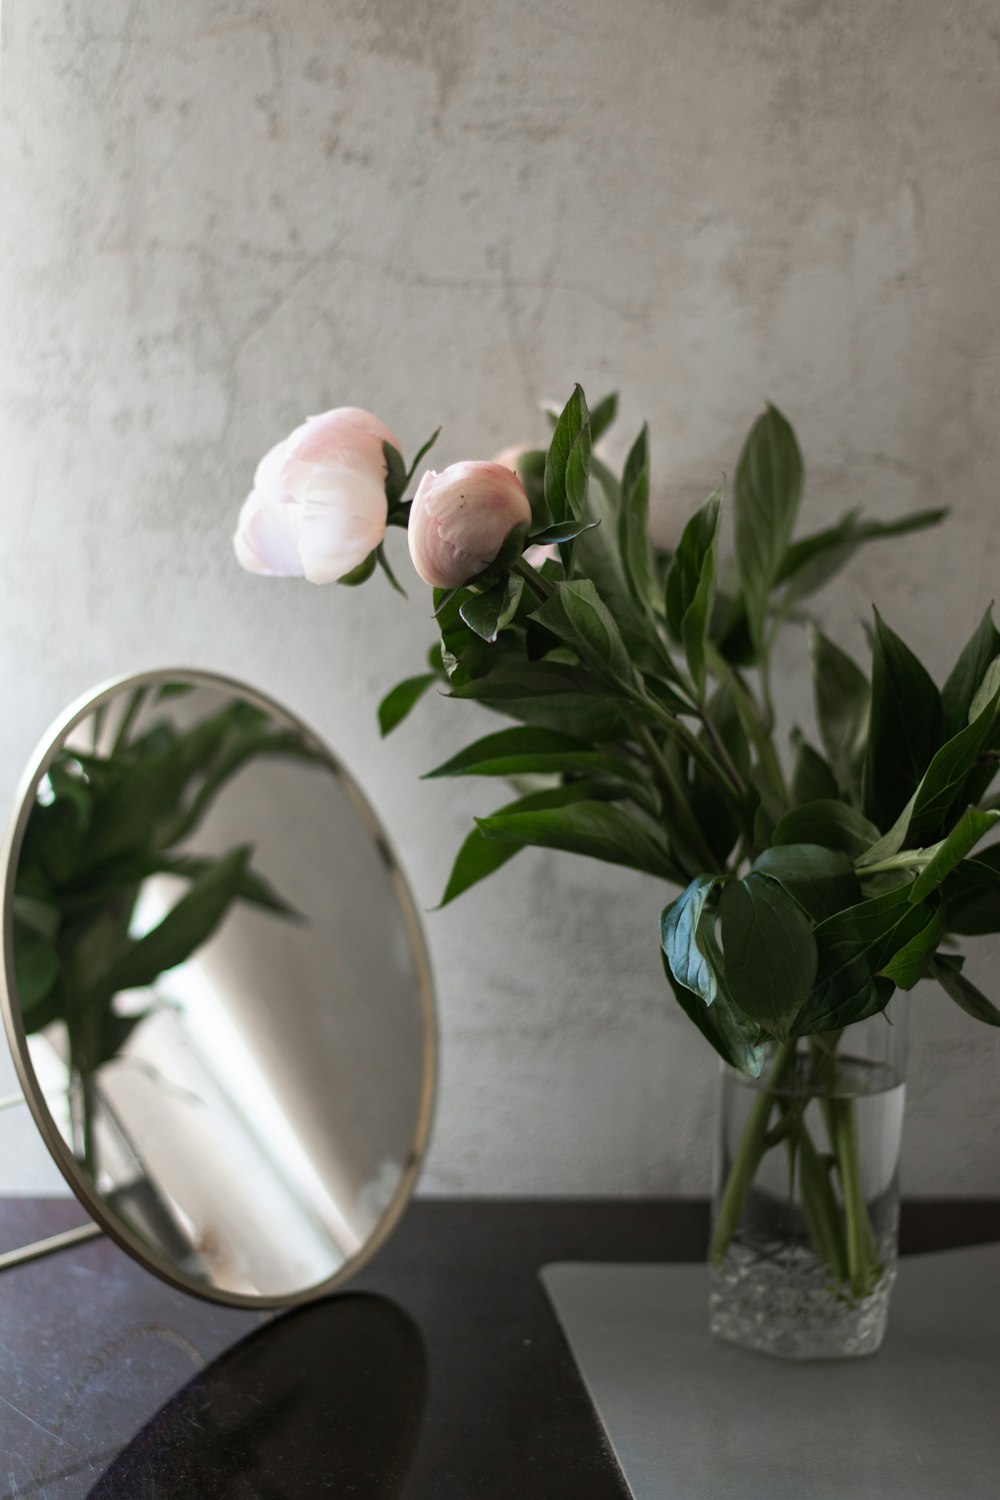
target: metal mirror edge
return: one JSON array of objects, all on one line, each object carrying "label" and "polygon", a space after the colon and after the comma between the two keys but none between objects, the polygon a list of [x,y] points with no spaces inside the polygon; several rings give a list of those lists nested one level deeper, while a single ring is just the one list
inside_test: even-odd
[{"label": "metal mirror edge", "polygon": [[[21,778],[0,849],[0,895],[3,929],[0,969],[0,1010],[17,1075],[36,1125],[52,1157],[76,1197],[103,1232],[136,1261],[171,1286],[213,1303],[242,1308],[279,1308],[297,1306],[323,1296],[340,1287],[367,1264],[395,1229],[411,1197],[424,1160],[432,1127],[438,1071],[438,1033],[431,967],[418,910],[393,845],[364,793],[328,745],[301,718],[267,694],[225,675],[197,668],[167,668],[127,674],[106,681],[76,699],[54,721],[36,747]],[[212,690],[254,707],[301,738],[320,757],[348,797],[357,816],[380,853],[405,928],[416,972],[422,1041],[418,1106],[412,1135],[398,1183],[370,1234],[331,1276],[299,1289],[281,1293],[249,1294],[215,1286],[180,1272],[171,1260],[140,1240],[104,1203],[56,1123],[32,1063],[15,979],[13,898],[19,857],[37,789],[70,734],[90,716],[123,693],[171,683]]]}]

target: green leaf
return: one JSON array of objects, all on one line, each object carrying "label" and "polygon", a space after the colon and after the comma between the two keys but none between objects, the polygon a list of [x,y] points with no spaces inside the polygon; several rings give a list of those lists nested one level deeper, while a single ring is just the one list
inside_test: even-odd
[{"label": "green leaf", "polygon": [[942,710],[939,692],[922,664],[875,611],[871,709],[864,775],[864,813],[880,827],[892,822],[915,790],[942,741]]},{"label": "green leaf", "polygon": [[467,626],[489,644],[495,641],[501,629],[513,619],[524,588],[524,578],[516,574],[508,574],[482,594],[471,594],[460,606],[460,616]]},{"label": "green leaf", "polygon": [[819,799],[795,808],[780,819],[773,832],[772,842],[779,845],[794,844],[818,844],[830,849],[839,850],[853,857],[864,854],[879,835],[877,827],[848,805],[831,799]]},{"label": "green leaf", "polygon": [[594,749],[587,741],[542,727],[526,726],[503,730],[480,739],[425,775],[425,779],[461,775],[508,776],[535,773],[589,772],[614,776],[626,781],[644,782],[643,772],[636,762],[626,756]]},{"label": "green leaf", "polygon": [[585,502],[590,453],[589,415],[582,389],[577,385],[556,424],[546,457],[544,480],[544,503],[547,524],[562,522],[571,517],[578,519],[582,516]]},{"label": "green leaf", "polygon": [[720,906],[721,933],[728,987],[735,1003],[741,1011],[781,1040],[788,1036],[788,1028],[808,997],[816,974],[817,950],[811,924],[799,904],[770,876],[753,871],[742,879],[730,881],[723,889]]},{"label": "green leaf", "polygon": [[960,655],[942,691],[945,734],[950,738],[966,727],[970,720],[970,707],[991,663],[1000,653],[1000,634],[994,626],[991,609],[987,609],[978,627]]},{"label": "green leaf", "polygon": [[988,709],[992,709],[995,717],[1000,686],[1000,655],[997,655],[989,664],[970,705],[969,712],[970,724],[984,716]]},{"label": "green leaf", "polygon": [[902,947],[893,956],[880,972],[900,989],[909,991],[924,975],[928,960],[936,948],[944,931],[944,921],[940,911],[929,911],[925,925]]},{"label": "green leaf", "polygon": [[[300,921],[306,920],[302,914],[282,898],[266,878],[248,866],[234,891],[238,898],[280,916]],[[161,873],[197,881],[213,869],[217,861],[209,857],[186,855],[154,857],[148,861],[143,876]]]},{"label": "green leaf", "polygon": [[792,543],[788,548],[775,581],[779,584],[791,581],[787,599],[800,599],[816,591],[832,578],[850,559],[859,546],[869,541],[891,538],[929,528],[941,522],[948,514],[948,510],[939,508],[912,513],[891,521],[861,520],[856,509],[847,513],[832,526]]},{"label": "green leaf", "polygon": [[393,445],[386,441],[382,444],[386,467],[385,491],[388,507],[396,505],[404,495],[408,478],[406,466],[401,455]]},{"label": "green leaf", "polygon": [[793,728],[791,741],[796,753],[791,784],[792,801],[796,806],[817,801],[838,800],[839,789],[832,770],[826,760],[804,739],[799,730]]},{"label": "green leaf", "polygon": [[978,1021],[995,1026],[1000,1026],[1000,1009],[963,975],[961,970],[964,959],[941,955],[933,959],[929,967],[930,976],[935,978],[947,995],[968,1014]]},{"label": "green leaf", "polygon": [[635,676],[629,655],[615,621],[590,580],[581,579],[576,581],[557,584],[551,597],[538,609],[534,611],[532,618],[576,651],[582,662],[615,690],[623,691],[633,684]]},{"label": "green leaf", "polygon": [[699,944],[698,929],[707,899],[718,881],[718,876],[698,875],[679,896],[662,911],[660,921],[660,940],[669,970],[678,984],[697,996],[708,1007],[715,1001],[718,991],[716,974],[710,959]]},{"label": "green leaf", "polygon": [[570,518],[560,523],[551,525],[527,537],[527,546],[559,544],[575,540],[584,533],[600,525],[599,521]]},{"label": "green leaf", "polygon": [[906,841],[907,833],[917,795],[916,790],[888,832],[871,845],[855,862],[856,871],[863,877],[866,869],[891,857],[902,849]]},{"label": "green leaf", "polygon": [[653,829],[619,807],[598,801],[583,801],[564,808],[533,812],[511,812],[477,820],[477,826],[490,838],[557,849],[627,866],[672,881],[677,878],[677,871],[666,844]]},{"label": "green leaf", "polygon": [[703,695],[705,686],[705,647],[715,596],[717,547],[724,487],[720,486],[686,524],[668,571],[665,586],[667,621],[672,632],[683,644],[689,668],[699,695]]},{"label": "green leaf", "polygon": [[375,570],[377,563],[376,552],[375,548],[360,564],[337,580],[339,585],[353,587],[364,583],[371,577]]},{"label": "green leaf", "polygon": [[129,946],[125,953],[92,984],[92,994],[113,994],[131,988],[151,985],[159,975],[185,961],[212,936],[237,897],[245,877],[250,850],[244,846],[215,861],[155,927]]},{"label": "green leaf", "polygon": [[977,854],[975,858],[961,861],[944,883],[942,889],[948,931],[964,935],[989,935],[1000,929],[1000,844],[995,844]]},{"label": "green leaf", "polygon": [[849,799],[860,800],[862,774],[870,700],[870,687],[866,677],[848,655],[814,628],[810,633],[815,703],[820,736],[841,792]]},{"label": "green leaf", "polygon": [[601,438],[614,422],[617,416],[618,404],[618,393],[610,393],[595,405],[590,417],[591,439],[593,444],[597,444]]},{"label": "green leaf", "polygon": [[796,900],[813,920],[819,922],[861,901],[862,892],[849,857],[842,851],[814,844],[805,843],[774,846],[763,851],[754,862],[753,869],[778,881],[786,892]]},{"label": "green leaf", "polygon": [[14,972],[17,990],[17,1003],[26,1015],[37,1009],[50,993],[59,976],[60,970],[59,958],[52,943],[31,927],[15,919],[13,935]]},{"label": "green leaf", "polygon": [[906,886],[868,899],[827,919],[815,928],[818,959],[816,982],[793,1027],[797,1036],[833,1030],[874,1014],[885,1007],[892,990],[891,982],[876,979],[880,972],[926,925],[932,912],[925,903],[911,904]]},{"label": "green leaf", "polygon": [[910,901],[915,902],[920,901],[937,889],[947,875],[953,870],[1000,819],[1000,811],[984,812],[970,806],[965,811],[950,833],[936,848],[931,859],[921,871],[910,888]]},{"label": "green leaf", "polygon": [[[716,1051],[729,1066],[753,1078],[760,1077],[765,1057],[765,1046],[757,1044],[761,1028],[741,1014],[722,987],[711,1006],[706,1005],[697,995],[677,981],[670,969],[665,954],[661,954],[666,975],[678,1004]],[[717,972],[722,985],[721,965]]]},{"label": "green leaf", "polygon": [[438,678],[437,673],[431,672],[411,677],[398,684],[383,698],[378,708],[378,718],[381,734],[386,736],[405,719],[415,705]]},{"label": "green leaf", "polygon": [[644,611],[653,605],[654,575],[651,545],[649,535],[649,482],[648,428],[645,423],[628,456],[621,485],[618,519],[618,542],[624,577],[634,601]]},{"label": "green leaf", "polygon": [[793,431],[783,416],[770,405],[753,427],[740,456],[736,472],[733,499],[736,559],[751,637],[760,649],[770,590],[784,562],[798,510],[802,485],[802,460]]},{"label": "green leaf", "polygon": [[950,820],[956,806],[962,802],[975,799],[970,797],[970,778],[977,769],[980,754],[990,741],[1000,703],[1000,680],[992,694],[983,702],[977,693],[972,702],[977,717],[936,752],[918,786],[906,834],[906,842],[915,846],[937,834]]},{"label": "green leaf", "polygon": [[[505,843],[485,836],[477,826],[469,833],[458,852],[438,909],[444,906],[507,863],[524,845]],[[500,815],[522,810],[526,812],[562,806],[591,797],[594,789],[588,783],[580,782],[528,794],[498,809]]]},{"label": "green leaf", "polygon": [[595,741],[615,740],[626,733],[626,727],[611,698],[593,676],[579,669],[543,661],[499,667],[488,675],[454,687],[450,698],[471,699],[515,719]]},{"label": "green leaf", "polygon": [[408,487],[420,462],[435,445],[442,429],[438,427],[426,441],[418,449],[407,473],[403,490]]},{"label": "green leaf", "polygon": [[407,598],[406,591],[399,582],[388,560],[384,544],[380,544],[375,550],[375,559],[393,589],[403,597]]}]

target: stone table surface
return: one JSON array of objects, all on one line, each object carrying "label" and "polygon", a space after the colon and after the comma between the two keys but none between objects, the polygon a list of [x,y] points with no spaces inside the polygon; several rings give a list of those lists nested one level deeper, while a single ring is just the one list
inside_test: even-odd
[{"label": "stone table surface", "polygon": [[[695,1200],[424,1199],[414,1201],[393,1238],[344,1294],[277,1317],[212,1306],[165,1287],[103,1238],[0,1275],[0,1500],[147,1500],[290,1500],[317,1495],[580,1500],[619,1500],[628,1493],[538,1276],[542,1265],[564,1261],[627,1262],[697,1261],[706,1249],[707,1205]],[[1000,1203],[957,1201],[904,1204],[901,1240],[904,1254],[1000,1239]],[[0,1250],[81,1221],[81,1210],[69,1200],[8,1199],[0,1204]]]}]

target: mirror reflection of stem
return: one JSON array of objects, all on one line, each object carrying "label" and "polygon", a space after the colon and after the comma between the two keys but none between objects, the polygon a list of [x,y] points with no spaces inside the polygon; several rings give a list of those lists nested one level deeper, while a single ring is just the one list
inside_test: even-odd
[{"label": "mirror reflection of stem", "polygon": [[98,1110],[95,1079],[78,1072],[74,1072],[69,1094],[71,1141],[73,1153],[91,1179],[96,1181],[99,1164],[96,1136],[96,1126]]}]

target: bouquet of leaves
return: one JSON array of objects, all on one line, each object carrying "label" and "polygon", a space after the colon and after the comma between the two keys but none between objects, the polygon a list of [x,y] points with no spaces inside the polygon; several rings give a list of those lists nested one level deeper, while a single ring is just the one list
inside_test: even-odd
[{"label": "bouquet of leaves", "polygon": [[[237,901],[249,902],[284,918],[296,915],[252,864],[253,846],[241,845],[214,856],[190,852],[189,841],[223,789],[240,769],[260,756],[312,757],[300,736],[273,723],[264,712],[238,699],[183,729],[156,705],[188,691],[184,684],[137,688],[92,716],[92,745],[61,747],[41,781],[26,826],[17,869],[13,908],[14,961],[21,1012],[28,1035],[58,1023],[64,1024],[77,1155],[95,1171],[94,1076],[120,1053],[129,1036],[158,1002],[148,993],[141,1008],[122,1009],[115,999],[127,990],[149,990],[161,974],[190,958],[215,933]],[[187,886],[158,922],[144,932],[134,932],[136,905],[147,878],[170,875]]]},{"label": "bouquet of leaves", "polygon": [[[940,689],[901,638],[875,613],[868,673],[809,620],[809,601],[864,545],[934,525],[941,509],[880,522],[851,511],[821,531],[795,536],[804,469],[792,427],[771,407],[756,421],[741,452],[728,502],[721,485],[689,519],[672,553],[653,545],[648,531],[649,453],[645,427],[616,475],[592,450],[616,412],[613,396],[590,412],[578,387],[554,424],[549,448],[425,474],[411,501],[405,497],[412,478],[386,428],[355,408],[327,414],[271,452],[271,488],[256,485],[243,510],[236,552],[254,570],[360,583],[386,561],[382,541],[387,525],[405,526],[416,571],[433,586],[438,640],[429,651],[427,671],[394,687],[378,708],[384,733],[396,727],[427,689],[480,704],[514,722],[464,747],[429,775],[507,779],[519,793],[479,819],[458,852],[442,901],[450,902],[531,844],[626,865],[681,889],[660,913],[659,934],[667,985],[681,1008],[730,1067],[758,1077],[769,1049],[775,1087],[802,1039],[809,1038],[817,1068],[831,1066],[845,1027],[884,1010],[894,992],[931,977],[974,1019],[1000,1025],[1000,1010],[965,977],[955,939],[1000,929],[1000,843],[979,847],[1000,815],[990,792],[1000,753],[1000,638],[988,612]],[[789,624],[809,630],[819,745],[792,727],[789,760],[781,755],[770,684],[775,637]],[[338,446],[346,413],[369,436],[368,461],[382,486],[361,555],[316,554],[316,508],[325,503],[332,539],[339,507],[363,507]],[[722,1255],[765,1145],[767,1112],[749,1127],[716,1231],[715,1253]],[[857,1231],[848,1279],[860,1291],[877,1268]],[[833,1147],[848,1215],[864,1214],[835,1141]],[[736,549],[731,560],[720,557],[720,524],[725,503],[732,506]],[[311,431],[313,469],[307,475],[295,448]]]}]

